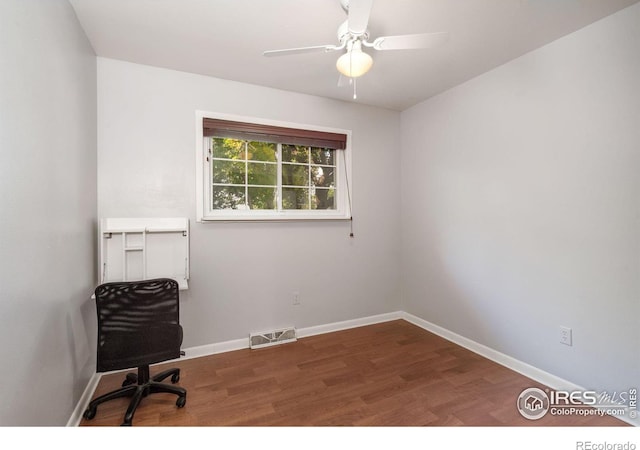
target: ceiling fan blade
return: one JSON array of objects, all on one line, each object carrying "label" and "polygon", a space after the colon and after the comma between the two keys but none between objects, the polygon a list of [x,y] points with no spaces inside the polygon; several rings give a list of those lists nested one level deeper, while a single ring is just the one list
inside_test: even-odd
[{"label": "ceiling fan blade", "polygon": [[443,43],[448,39],[449,35],[447,32],[438,32],[434,33],[428,33],[392,36],[378,37],[373,43],[373,47],[378,50],[390,50],[415,49],[432,48]]},{"label": "ceiling fan blade", "polygon": [[373,0],[349,0],[348,9],[348,31],[357,36],[364,34],[366,32],[369,20],[370,13],[373,5]]},{"label": "ceiling fan blade", "polygon": [[319,46],[313,46],[307,47],[295,48],[276,50],[272,50],[263,52],[263,56],[269,57],[278,56],[283,56],[295,54],[327,52],[337,50],[341,47],[333,45],[321,45]]}]

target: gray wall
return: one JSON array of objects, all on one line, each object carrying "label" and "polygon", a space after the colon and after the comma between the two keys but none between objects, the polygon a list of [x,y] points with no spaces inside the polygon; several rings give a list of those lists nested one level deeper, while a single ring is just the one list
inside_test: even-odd
[{"label": "gray wall", "polygon": [[[628,390],[640,381],[639,324],[640,320],[640,61],[640,5],[635,5],[418,105],[402,113],[402,281],[404,310],[410,313],[584,387],[601,390]],[[559,344],[559,326],[573,327],[573,347]]]},{"label": "gray wall", "polygon": [[[181,318],[185,331],[184,346],[189,347],[248,337],[249,332],[259,332],[290,325],[303,328],[400,310],[399,272],[400,258],[399,112],[391,111],[103,58],[98,58],[98,192],[100,217],[188,217],[191,222],[189,289],[182,294]],[[349,238],[349,222],[195,223],[196,157],[195,114],[197,110],[254,117],[286,122],[352,130],[353,168],[352,178],[355,239]],[[293,291],[300,292],[301,305],[293,306]]]},{"label": "gray wall", "polygon": [[2,0],[0,5],[0,330],[2,373],[0,412],[0,425],[65,425],[94,371],[95,311],[89,299],[95,282],[96,160],[96,65],[95,56],[67,0],[36,1]]}]

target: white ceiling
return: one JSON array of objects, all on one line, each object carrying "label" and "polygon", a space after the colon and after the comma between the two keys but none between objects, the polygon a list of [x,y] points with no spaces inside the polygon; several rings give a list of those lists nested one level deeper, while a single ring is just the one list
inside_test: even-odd
[{"label": "white ceiling", "polygon": [[[338,52],[303,54],[266,58],[261,53],[266,50],[337,43],[337,28],[347,18],[338,0],[70,0],[97,55],[106,57],[353,102],[351,87],[337,87],[338,73],[335,67]],[[430,50],[369,51],[375,60],[371,71],[357,80],[358,102],[401,111],[421,101],[639,1],[635,0],[375,0],[369,23],[370,37],[442,31],[449,32],[449,40],[442,46]]]}]

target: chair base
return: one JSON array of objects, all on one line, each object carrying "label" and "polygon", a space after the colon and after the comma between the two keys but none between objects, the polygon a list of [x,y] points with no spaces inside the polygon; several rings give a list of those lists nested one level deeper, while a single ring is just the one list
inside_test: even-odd
[{"label": "chair base", "polygon": [[124,416],[124,420],[121,426],[131,426],[135,412],[143,397],[153,393],[161,392],[166,393],[172,393],[178,395],[176,402],[176,406],[180,408],[186,406],[186,389],[169,384],[160,382],[171,375],[171,382],[174,383],[178,382],[180,377],[180,369],[177,368],[166,370],[152,377],[149,374],[149,365],[138,367],[138,373],[128,373],[121,388],[98,397],[90,402],[83,415],[85,419],[90,420],[94,418],[96,414],[98,405],[107,401],[123,397],[132,397],[128,408]]}]

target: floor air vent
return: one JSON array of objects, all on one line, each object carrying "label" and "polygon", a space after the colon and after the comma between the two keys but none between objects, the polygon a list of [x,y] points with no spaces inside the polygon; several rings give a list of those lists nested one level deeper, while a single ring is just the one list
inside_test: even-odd
[{"label": "floor air vent", "polygon": [[250,348],[252,349],[259,348],[297,341],[295,328],[287,328],[285,329],[278,330],[262,333],[254,333],[250,334]]}]

